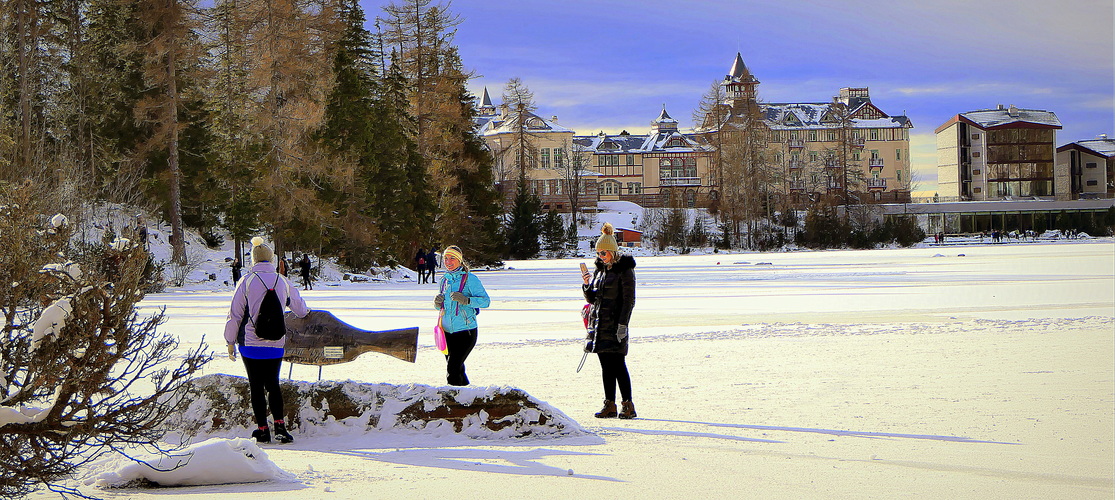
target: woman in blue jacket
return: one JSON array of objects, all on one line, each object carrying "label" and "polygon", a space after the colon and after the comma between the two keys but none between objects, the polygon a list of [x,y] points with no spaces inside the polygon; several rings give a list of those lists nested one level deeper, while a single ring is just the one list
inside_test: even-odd
[{"label": "woman in blue jacket", "polygon": [[476,318],[480,308],[487,308],[490,304],[490,299],[479,278],[470,272],[459,246],[449,246],[443,253],[443,265],[446,270],[442,277],[441,292],[435,298],[434,302],[436,309],[443,310],[441,327],[445,333],[447,348],[447,383],[456,386],[465,386],[469,384],[464,363],[477,341],[478,328]]}]

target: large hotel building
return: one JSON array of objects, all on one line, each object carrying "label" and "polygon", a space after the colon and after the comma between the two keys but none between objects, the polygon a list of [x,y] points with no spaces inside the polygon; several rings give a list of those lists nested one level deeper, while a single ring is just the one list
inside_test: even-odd
[{"label": "large hotel building", "polygon": [[[767,129],[768,164],[776,173],[768,190],[779,194],[793,206],[840,189],[830,152],[840,144],[851,143],[851,151],[841,168],[855,169],[855,178],[863,179],[854,195],[862,202],[909,201],[910,189],[909,129],[913,127],[907,116],[887,114],[872,103],[867,88],[844,88],[829,102],[764,103],[757,100],[757,81],[738,54],[721,84],[725,124],[755,106],[762,115],[762,123]],[[546,208],[568,211],[568,173],[557,167],[579,154],[586,170],[580,178],[581,206],[592,206],[598,201],[633,201],[644,207],[706,207],[720,196],[720,175],[708,137],[709,127],[693,132],[682,132],[667,110],[662,108],[647,134],[614,134],[580,135],[559,125],[556,118],[547,119],[531,114],[525,118],[533,150],[527,177]],[[478,121],[480,133],[495,156],[497,180],[506,195],[514,191],[505,187],[517,181],[517,175],[510,175],[512,159],[517,157],[513,146],[519,118],[492,104],[485,89]],[[838,120],[835,106],[845,113]]]}]

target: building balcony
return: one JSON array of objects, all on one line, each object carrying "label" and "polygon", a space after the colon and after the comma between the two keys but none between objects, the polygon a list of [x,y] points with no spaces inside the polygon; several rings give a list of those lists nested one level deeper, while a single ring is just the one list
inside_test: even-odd
[{"label": "building balcony", "polygon": [[806,191],[806,185],[804,181],[798,180],[791,180],[789,183],[789,191]]},{"label": "building balcony", "polygon": [[701,186],[701,179],[698,177],[674,177],[670,178],[660,178],[660,186],[666,187],[667,186]]},{"label": "building balcony", "polygon": [[852,146],[857,148],[861,148],[865,147],[865,139],[861,137],[853,137],[850,142]]},{"label": "building balcony", "polygon": [[885,190],[887,186],[886,179],[867,179],[867,187],[871,190]]},{"label": "building balcony", "polygon": [[790,170],[796,170],[804,168],[805,162],[799,159],[798,160],[790,159],[788,166]]},{"label": "building balcony", "polygon": [[871,158],[868,160],[869,168],[875,168],[882,169],[884,166],[884,160],[881,158]]},{"label": "building balcony", "polygon": [[842,169],[842,165],[838,163],[834,162],[829,162],[825,164],[825,168],[828,169]]},{"label": "building balcony", "polygon": [[789,139],[788,142],[790,148],[805,148],[805,141],[802,139]]}]

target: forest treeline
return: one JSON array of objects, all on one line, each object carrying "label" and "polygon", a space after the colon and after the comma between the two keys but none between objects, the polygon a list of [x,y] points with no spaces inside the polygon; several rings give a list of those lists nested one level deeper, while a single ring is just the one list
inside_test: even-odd
[{"label": "forest treeline", "polygon": [[452,38],[462,19],[432,0],[395,0],[370,20],[354,0],[0,0],[0,184],[33,184],[51,206],[71,215],[90,202],[112,202],[158,210],[171,225],[176,259],[186,259],[181,228],[194,226],[213,243],[227,233],[240,243],[261,232],[271,236],[279,250],[329,255],[354,268],[408,263],[416,248],[456,243],[476,262],[497,261],[503,252],[500,230],[501,201],[492,184],[492,161],[474,127],[475,99],[466,88],[469,77]]}]

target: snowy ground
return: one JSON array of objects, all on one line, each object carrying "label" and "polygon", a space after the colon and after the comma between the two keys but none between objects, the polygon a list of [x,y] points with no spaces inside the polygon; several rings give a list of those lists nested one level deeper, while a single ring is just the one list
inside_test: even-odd
[{"label": "snowy ground", "polygon": [[[639,418],[631,421],[594,419],[602,398],[598,364],[591,358],[579,374],[581,328],[577,260],[509,261],[507,269],[479,274],[494,303],[480,315],[480,343],[467,363],[473,384],[517,387],[563,411],[595,435],[590,438],[461,442],[437,435],[364,433],[334,436],[299,436],[293,445],[265,447],[266,455],[283,473],[266,482],[149,490],[82,490],[106,498],[402,498],[690,498],[695,493],[715,498],[1111,498],[1115,492],[1115,246],[1111,238],[1082,243],[989,245],[862,251],[718,254],[637,258],[638,300],[631,326],[633,341],[629,358]],[[445,360],[433,349],[430,329],[437,317],[429,303],[438,286],[401,282],[352,283],[333,281],[304,294],[312,308],[327,309],[356,326],[371,329],[421,326],[420,351],[415,365],[370,352],[348,364],[324,367],[323,378],[377,383],[442,385]],[[204,338],[218,347],[231,289],[216,286],[147,296],[143,308],[165,307],[169,320],[164,327],[192,345]],[[242,375],[243,366],[218,357],[207,371]],[[293,379],[317,380],[318,367],[294,366]]]}]

